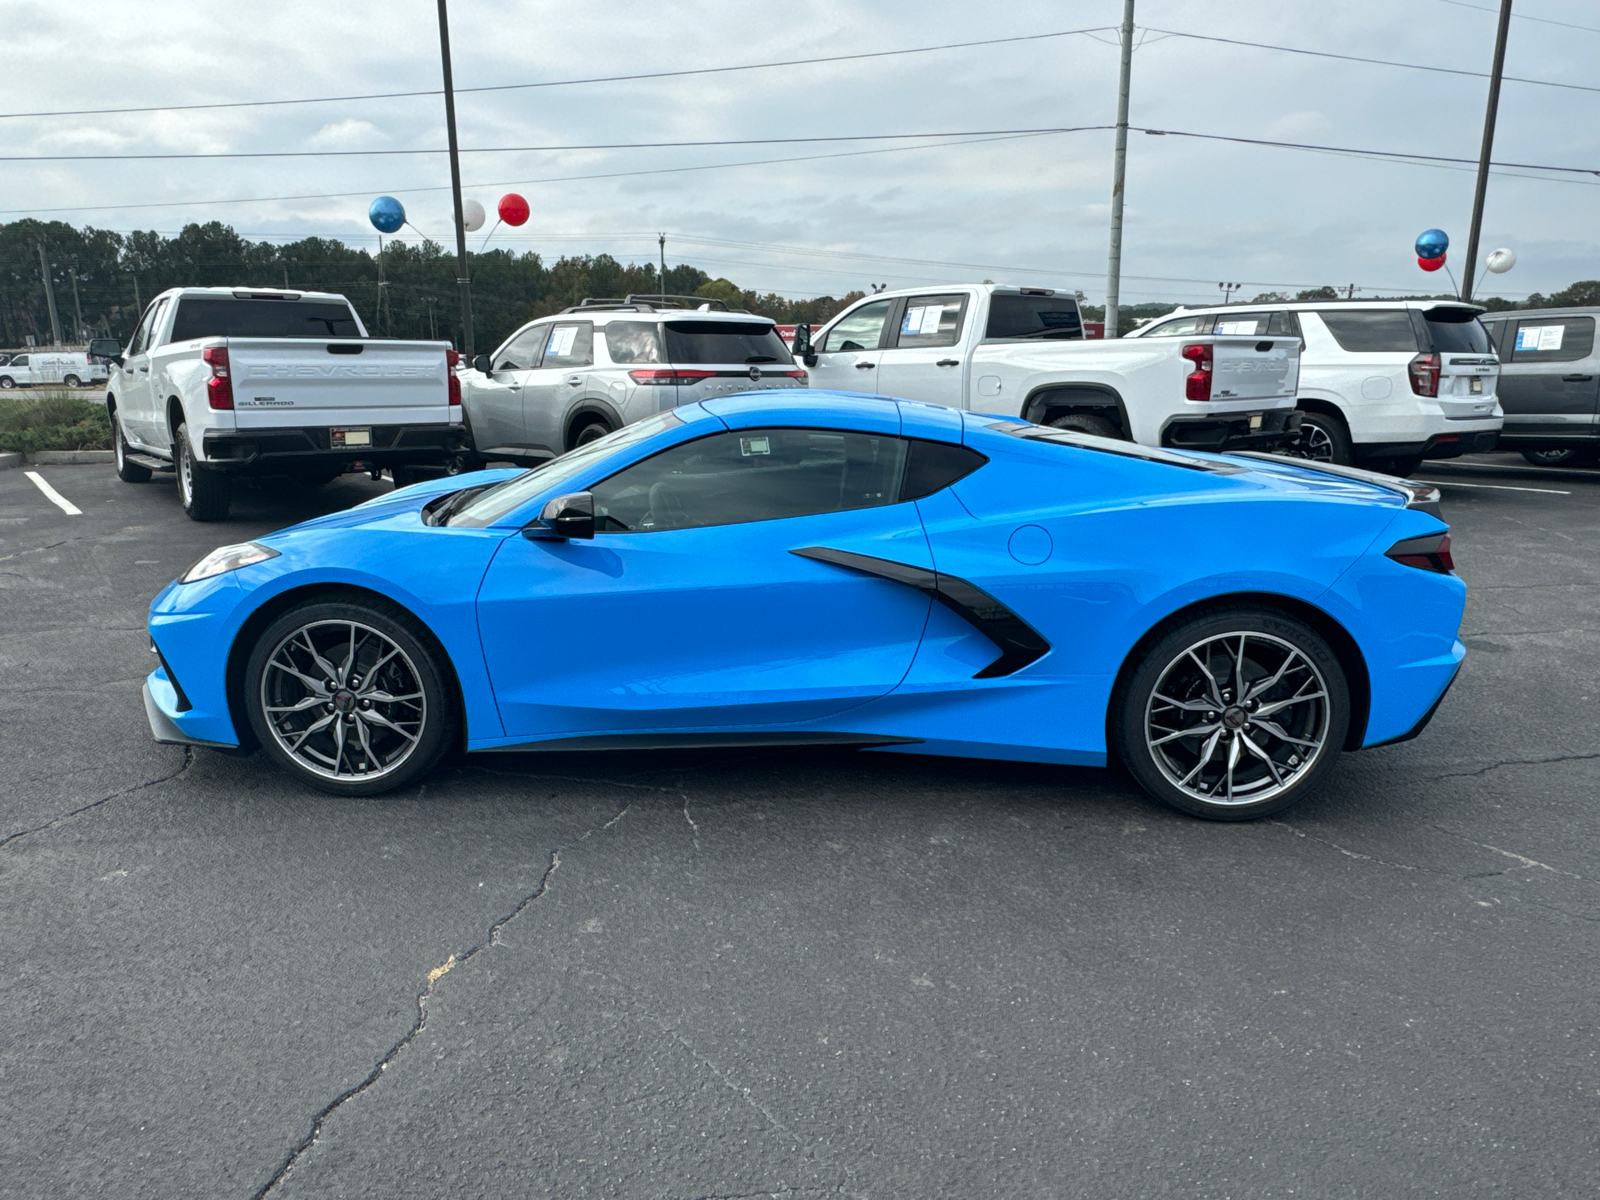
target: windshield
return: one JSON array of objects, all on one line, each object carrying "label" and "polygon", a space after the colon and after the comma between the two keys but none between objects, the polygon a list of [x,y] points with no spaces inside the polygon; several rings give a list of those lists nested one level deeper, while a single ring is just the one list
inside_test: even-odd
[{"label": "windshield", "polygon": [[291,301],[224,298],[183,298],[179,302],[171,338],[173,342],[213,336],[292,338],[357,338],[362,334],[348,305],[329,301]]},{"label": "windshield", "polygon": [[541,492],[559,485],[617,450],[639,442],[682,423],[673,412],[665,412],[627,426],[491,488],[451,515],[445,523],[451,527],[487,527]]},{"label": "windshield", "polygon": [[667,360],[676,365],[769,363],[792,364],[793,360],[787,347],[776,332],[774,325],[743,321],[670,321],[665,324]]}]

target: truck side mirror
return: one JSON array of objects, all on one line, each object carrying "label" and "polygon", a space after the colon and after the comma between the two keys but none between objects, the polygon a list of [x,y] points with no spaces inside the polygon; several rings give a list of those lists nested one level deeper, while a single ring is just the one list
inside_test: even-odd
[{"label": "truck side mirror", "polygon": [[813,348],[810,325],[806,323],[798,323],[795,328],[792,350],[793,355],[807,367],[813,367],[817,365],[817,356]]},{"label": "truck side mirror", "polygon": [[534,540],[557,539],[593,539],[595,531],[594,503],[592,493],[581,492],[559,496],[546,503],[538,519],[523,530],[524,536]]},{"label": "truck side mirror", "polygon": [[490,355],[486,354],[477,354],[472,361],[473,368],[486,375],[492,375],[492,364]]}]

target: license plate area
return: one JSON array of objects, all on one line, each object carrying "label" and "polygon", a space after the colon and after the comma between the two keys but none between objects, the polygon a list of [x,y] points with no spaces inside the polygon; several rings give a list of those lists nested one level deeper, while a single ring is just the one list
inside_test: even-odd
[{"label": "license plate area", "polygon": [[371,427],[330,427],[330,449],[356,448],[369,448],[372,444]]},{"label": "license plate area", "polygon": [[1483,378],[1480,376],[1472,376],[1469,381],[1469,394],[1474,395],[1481,395],[1483,392]]},{"label": "license plate area", "polygon": [[1264,417],[1263,414],[1252,414],[1249,418],[1249,430],[1254,431],[1259,430],[1262,426]]}]

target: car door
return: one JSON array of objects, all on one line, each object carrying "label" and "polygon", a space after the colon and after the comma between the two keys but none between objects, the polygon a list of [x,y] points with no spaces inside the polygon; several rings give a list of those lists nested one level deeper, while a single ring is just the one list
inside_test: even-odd
[{"label": "car door", "polygon": [[877,376],[880,348],[884,343],[891,308],[898,302],[894,299],[884,299],[864,304],[845,315],[823,335],[816,347],[816,365],[807,368],[810,386],[845,391],[873,393],[878,391]]},{"label": "car door", "polygon": [[477,619],[506,734],[529,737],[701,729],[745,729],[778,723],[817,721],[886,694],[901,681],[915,656],[932,601],[921,590],[796,553],[819,548],[931,569],[931,558],[915,504],[898,502],[908,443],[895,435],[778,428],[726,430],[671,447],[592,487],[597,532],[592,540],[551,541],[509,537],[491,565],[479,594]]},{"label": "car door", "polygon": [[889,343],[880,353],[875,390],[884,395],[900,396],[957,408],[963,407],[965,370],[960,352],[971,298],[966,293],[938,293],[908,297],[894,316]]},{"label": "car door", "polygon": [[545,446],[558,455],[566,451],[566,417],[576,403],[586,394],[585,387],[593,360],[593,322],[553,322],[539,368],[526,374],[523,386],[523,426],[528,443]]},{"label": "car door", "polygon": [[158,299],[147,308],[129,344],[127,354],[120,368],[116,389],[119,415],[124,428],[134,442],[164,450],[168,439],[153,437],[150,414],[153,406],[148,347],[150,332],[157,312],[166,302]]},{"label": "car door", "polygon": [[1596,370],[1595,318],[1586,314],[1545,317],[1527,316],[1501,324],[1495,340],[1502,363],[1498,394],[1505,416],[1505,434],[1568,437],[1596,434],[1597,405],[1600,401],[1600,371]]},{"label": "car door", "polygon": [[524,386],[530,375],[538,368],[550,325],[530,325],[518,332],[491,356],[491,373],[472,377],[469,392],[467,417],[471,423],[474,442],[480,453],[497,449],[525,450],[539,444],[527,437],[524,418]]}]

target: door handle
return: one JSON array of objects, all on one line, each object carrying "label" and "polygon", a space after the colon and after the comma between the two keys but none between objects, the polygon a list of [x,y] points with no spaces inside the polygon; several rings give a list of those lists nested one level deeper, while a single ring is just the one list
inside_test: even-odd
[{"label": "door handle", "polygon": [[859,361],[854,364],[856,369],[871,369],[878,365],[874,362]]},{"label": "door handle", "polygon": [[141,365],[136,369],[141,373],[148,373],[149,369],[148,365]]},{"label": "door handle", "polygon": [[1592,375],[1582,374],[1572,374],[1561,377],[1563,382],[1588,382],[1594,378]]},{"label": "door handle", "polygon": [[569,386],[580,386],[582,382],[581,377],[575,376],[568,378],[566,381]]},{"label": "door handle", "polygon": [[937,361],[935,365],[939,367],[955,367],[961,365],[960,360],[954,359],[945,359]]}]

